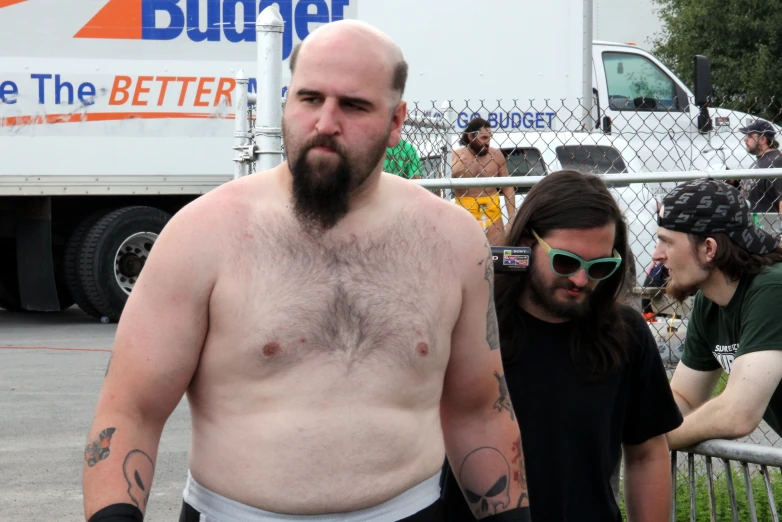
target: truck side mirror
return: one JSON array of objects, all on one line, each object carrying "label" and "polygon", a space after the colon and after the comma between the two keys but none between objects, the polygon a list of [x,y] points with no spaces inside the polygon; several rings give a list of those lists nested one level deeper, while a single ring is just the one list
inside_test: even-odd
[{"label": "truck side mirror", "polygon": [[695,102],[696,106],[700,107],[697,124],[699,132],[703,133],[713,131],[713,125],[708,108],[711,103],[713,92],[709,60],[704,56],[697,55],[694,57],[695,73]]},{"label": "truck side mirror", "polygon": [[709,60],[704,56],[697,55],[694,57],[695,65],[695,105],[702,107],[710,102],[710,100],[713,95],[712,83]]}]

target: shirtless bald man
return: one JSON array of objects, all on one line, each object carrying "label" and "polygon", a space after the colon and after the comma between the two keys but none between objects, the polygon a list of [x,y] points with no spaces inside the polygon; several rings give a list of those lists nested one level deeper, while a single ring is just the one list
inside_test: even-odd
[{"label": "shirtless bald man", "polygon": [[[463,147],[455,150],[452,155],[452,178],[463,178],[509,177],[505,155],[500,150],[490,147],[491,135],[490,122],[477,116],[469,122],[462,134],[460,141]],[[504,228],[498,190],[492,186],[487,188],[453,189],[456,202],[469,211],[480,222],[485,215],[486,234],[491,244],[497,246],[504,244]],[[515,194],[515,187],[503,187],[502,191],[505,198],[508,225],[510,225],[516,213]]]},{"label": "shirtless bald man", "polygon": [[291,59],[292,81],[283,120],[288,161],[271,170],[232,181],[199,198],[175,215],[160,236],[119,322],[113,354],[88,439],[83,480],[86,519],[95,522],[141,521],[148,502],[161,433],[170,414],[186,393],[192,417],[192,437],[181,521],[441,521],[439,475],[446,454],[476,515],[487,520],[528,520],[526,485],[517,425],[505,387],[492,294],[492,260],[484,234],[469,213],[394,175],[381,173],[385,151],[398,143],[407,108],[402,99],[407,70],[401,51],[387,36],[357,21],[340,21],[320,27],[297,49]]}]

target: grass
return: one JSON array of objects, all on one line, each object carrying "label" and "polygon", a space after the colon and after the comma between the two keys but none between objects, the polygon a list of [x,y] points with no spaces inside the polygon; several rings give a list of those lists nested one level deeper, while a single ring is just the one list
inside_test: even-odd
[{"label": "grass", "polygon": [[[714,493],[716,509],[716,520],[733,520],[729,494],[721,462],[713,459],[713,469],[721,471],[714,477]],[[759,473],[750,479],[758,522],[772,521],[771,512],[763,478]],[[677,478],[676,511],[676,522],[688,522],[690,518],[690,493],[687,473],[680,473]],[[750,516],[749,503],[742,471],[738,469],[732,469],[732,477],[738,515],[738,520],[745,521],[751,520]],[[701,475],[696,477],[696,521],[710,521],[710,513],[707,476]],[[782,481],[779,474],[770,471],[771,479],[771,486],[778,514],[782,512]],[[620,506],[624,520],[627,520],[623,501]]]}]

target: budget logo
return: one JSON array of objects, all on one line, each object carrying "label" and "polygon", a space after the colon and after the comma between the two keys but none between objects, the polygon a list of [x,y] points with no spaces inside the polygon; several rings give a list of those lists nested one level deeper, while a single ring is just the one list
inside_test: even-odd
[{"label": "budget logo", "polygon": [[[143,0],[111,0],[81,29],[76,33],[75,38],[114,39],[165,41],[187,39],[195,43],[232,42],[252,42],[256,40],[255,22],[259,12],[276,3],[285,24],[283,38],[283,59],[287,59],[291,52],[295,35],[300,40],[304,40],[317,25],[344,19],[351,6],[351,0]],[[18,0],[0,0],[0,7],[5,3]],[[352,0],[355,8],[356,0]]]}]

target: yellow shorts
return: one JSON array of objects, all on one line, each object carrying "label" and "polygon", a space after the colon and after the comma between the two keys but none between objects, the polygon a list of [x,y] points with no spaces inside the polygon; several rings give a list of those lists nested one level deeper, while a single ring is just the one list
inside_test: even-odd
[{"label": "yellow shorts", "polygon": [[485,214],[489,224],[497,222],[502,224],[501,217],[502,219],[499,194],[488,196],[481,196],[476,198],[468,196],[454,198],[458,204],[469,211],[480,223],[481,220],[481,213]]}]

